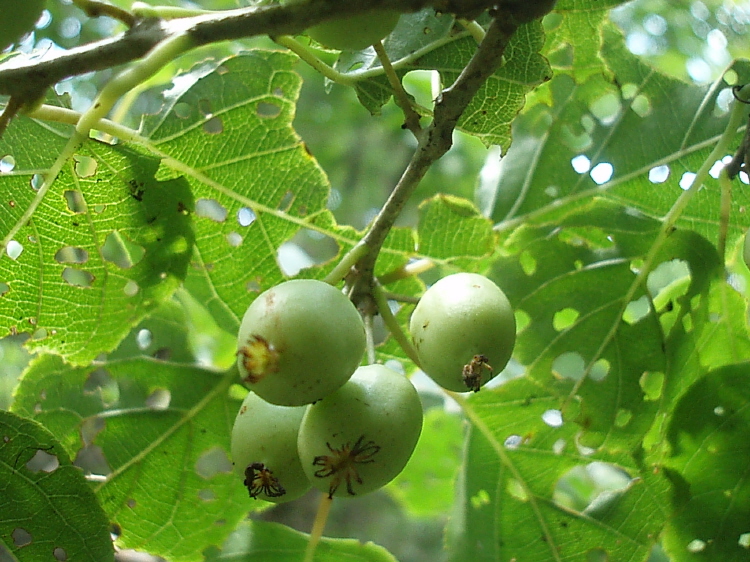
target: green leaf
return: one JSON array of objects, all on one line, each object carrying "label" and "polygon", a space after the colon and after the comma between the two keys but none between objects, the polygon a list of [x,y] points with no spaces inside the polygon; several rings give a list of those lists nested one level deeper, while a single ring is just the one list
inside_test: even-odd
[{"label": "green leaf", "polygon": [[[279,524],[258,521],[242,522],[225,543],[221,550],[213,549],[206,553],[205,562],[219,562],[223,561],[244,562],[298,562],[303,559],[309,539],[308,535]],[[339,539],[323,538],[317,547],[314,562],[337,562],[341,561],[362,562],[397,562],[385,549],[372,543],[363,543],[354,539]]]},{"label": "green leaf", "polygon": [[0,410],[0,525],[0,555],[4,552],[3,545],[20,562],[42,560],[68,560],[102,562],[114,559],[109,522],[81,472],[74,466],[63,448],[53,435],[37,422]]},{"label": "green leaf", "polygon": [[457,470],[456,461],[459,457],[464,436],[463,422],[459,417],[440,408],[431,408],[426,412],[421,435],[415,451],[404,469],[394,480],[387,489],[404,507],[413,517],[433,517],[445,515],[449,512],[453,501],[453,486]]},{"label": "green leaf", "polygon": [[674,483],[673,508],[676,514],[670,520],[663,541],[665,549],[675,562],[712,560],[733,561],[747,560],[750,546],[750,483],[747,476],[747,468],[750,461],[750,413],[746,405],[750,402],[750,388],[747,383],[748,362],[716,369],[695,383],[678,403],[668,429],[668,439],[672,450],[664,465],[668,476]]},{"label": "green leaf", "polygon": [[119,530],[118,546],[145,550],[175,561],[199,560],[202,549],[221,543],[247,511],[258,505],[249,499],[240,479],[233,473],[229,453],[230,433],[239,402],[231,398],[228,391],[238,376],[232,371],[222,375],[191,366],[140,358],[95,364],[84,368],[70,367],[54,356],[41,356],[32,362],[22,379],[12,406],[14,410],[44,423],[81,467],[97,480],[94,490],[106,513]]},{"label": "green leaf", "polygon": [[[551,78],[551,71],[545,59],[538,54],[545,39],[538,21],[520,27],[509,42],[502,67],[483,85],[460,119],[458,125],[459,129],[481,139],[486,145],[497,144],[507,148],[510,144],[510,124],[524,105],[526,94],[534,87]],[[420,12],[409,25],[417,29],[429,29],[428,38],[436,37],[426,42],[422,39],[416,44],[396,41],[393,45],[385,44],[386,50],[400,77],[413,70],[438,70],[446,87],[454,82],[477,48],[476,40],[464,32],[453,36],[446,36],[446,16],[437,17]],[[356,86],[360,101],[373,113],[377,114],[392,95],[390,85],[384,76],[380,75],[380,65],[370,52],[343,57],[336,65],[339,70],[347,72],[349,76],[360,79]]]},{"label": "green leaf", "polygon": [[[611,454],[604,451],[586,454],[577,447],[577,425],[549,412],[559,412],[559,401],[528,379],[515,379],[492,391],[482,390],[465,403],[464,408],[472,424],[464,455],[463,470],[456,489],[456,507],[447,532],[450,560],[507,561],[517,560],[536,561],[645,560],[665,520],[663,505],[667,500],[668,485],[664,479],[641,470],[629,455]],[[621,484],[576,507],[566,502],[564,493],[576,471],[593,468],[620,476]]]},{"label": "green leaf", "polygon": [[[604,197],[651,217],[663,217],[682,193],[691,177],[705,161],[727,124],[728,114],[719,101],[719,96],[726,96],[730,84],[722,80],[711,86],[691,85],[661,74],[628,52],[620,32],[610,24],[605,26],[602,55],[609,69],[608,75],[595,75],[578,85],[567,75],[557,75],[549,84],[548,106],[543,95],[514,124],[514,144],[500,164],[499,198],[492,216],[503,231],[524,222],[549,219],[580,205],[582,201],[595,197]],[[692,229],[713,242],[718,238],[721,191],[713,173],[694,197],[681,217],[678,226]],[[735,190],[731,208],[729,236],[730,243],[750,224],[743,210],[750,203],[747,190]],[[739,83],[750,81],[750,67],[746,61],[737,61],[732,67]],[[610,71],[614,77],[614,84],[607,78]]]},{"label": "green leaf", "polygon": [[0,191],[11,200],[9,213],[4,213],[0,228],[2,235],[15,231],[0,264],[0,279],[6,288],[0,301],[0,320],[6,333],[29,332],[33,335],[27,345],[30,349],[55,351],[75,364],[85,364],[102,352],[112,350],[131,328],[171,294],[185,276],[193,242],[190,217],[186,213],[194,206],[187,183],[179,179],[160,181],[154,177],[160,162],[132,146],[112,146],[91,140],[62,171],[39,207],[30,217],[24,215],[36,193],[33,188],[39,180],[39,165],[26,168],[17,164],[13,175],[0,175]]}]

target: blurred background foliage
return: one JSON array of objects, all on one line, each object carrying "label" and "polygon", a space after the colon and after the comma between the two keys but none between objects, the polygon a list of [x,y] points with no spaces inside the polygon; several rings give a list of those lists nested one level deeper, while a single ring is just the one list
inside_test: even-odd
[{"label": "blurred background foliage", "polygon": [[[329,206],[339,222],[363,229],[374,216],[406,164],[416,143],[412,135],[401,128],[402,114],[391,102],[378,116],[372,116],[358,102],[353,91],[338,85],[330,86],[316,73],[301,62],[297,67],[304,81],[294,126],[329,177],[331,184]],[[635,0],[612,10],[611,19],[623,30],[628,48],[663,72],[693,83],[708,83],[718,78],[734,58],[750,58],[748,35],[750,20],[750,0],[697,0],[689,3],[666,0]],[[451,506],[447,501],[442,516],[427,518],[404,511],[398,500],[404,481],[396,483],[390,492],[382,491],[365,497],[335,504],[326,535],[371,540],[388,548],[401,562],[443,561],[442,531]],[[456,133],[453,149],[430,170],[399,223],[413,226],[419,201],[438,192],[474,199],[484,166],[493,166],[501,156],[499,148],[483,146],[477,139]],[[90,19],[69,0],[50,0],[34,32],[17,45],[19,51],[41,53],[70,48],[121,32],[124,25],[108,18]],[[251,47],[277,48],[267,37],[207,46],[183,56],[121,102],[115,117],[130,127],[138,127],[141,115],[157,111],[160,102],[150,88],[168,81],[180,70],[186,70],[207,59],[216,60]],[[23,348],[23,338],[18,336],[0,340],[0,408],[7,409],[17,380],[30,357]],[[83,111],[116,69],[66,80],[54,88],[64,104]],[[316,496],[312,494],[297,501],[257,513],[254,517],[280,521],[307,533],[316,508]],[[288,271],[330,258],[335,252],[328,241],[304,231],[294,239],[295,251]],[[188,322],[190,355],[198,361],[216,354],[210,342],[217,339],[204,324]],[[406,77],[406,88],[419,100],[429,101],[434,96],[431,72],[415,72]],[[207,9],[229,9],[249,4],[243,0],[204,0],[197,2],[166,0],[162,4]],[[580,477],[578,495],[591,494],[593,484],[585,476]],[[188,318],[201,312],[188,310],[196,304],[176,299],[173,306],[183,307]],[[454,444],[461,441],[460,424],[453,429]],[[132,3],[128,0],[110,0],[126,10]],[[333,63],[333,54],[324,52],[319,54]]]}]

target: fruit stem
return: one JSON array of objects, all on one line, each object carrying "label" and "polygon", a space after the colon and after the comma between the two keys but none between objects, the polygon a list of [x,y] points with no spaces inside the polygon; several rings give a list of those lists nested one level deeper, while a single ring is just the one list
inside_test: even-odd
[{"label": "fruit stem", "polygon": [[290,36],[286,35],[271,37],[276,43],[292,51],[315,70],[330,80],[336,83],[347,86],[352,87],[356,84],[356,80],[344,74],[339,72],[324,62],[309,48]]},{"label": "fruit stem", "polygon": [[327,283],[334,285],[338,284],[343,279],[347,276],[352,267],[369,252],[369,247],[362,243],[358,243],[349,250],[323,280]]},{"label": "fruit stem", "polygon": [[144,2],[137,1],[132,4],[131,9],[132,13],[138,16],[145,17],[154,17],[166,20],[210,14],[216,14],[216,11],[200,9],[194,9],[171,6],[153,6]]},{"label": "fruit stem", "polygon": [[372,45],[380,61],[386,76],[392,88],[396,104],[400,107],[404,114],[405,118],[404,126],[412,132],[417,139],[422,135],[422,129],[420,123],[420,117],[414,109],[408,95],[404,89],[400,79],[395,71],[393,66],[381,41],[378,41]]},{"label": "fruit stem", "polygon": [[484,30],[476,21],[463,19],[457,19],[457,22],[463,26],[475,40],[480,45],[486,34]]},{"label": "fruit stem", "polygon": [[318,509],[310,535],[310,538],[305,551],[304,562],[313,562],[317,546],[322,536],[328,517],[333,499],[326,494],[322,494]]},{"label": "fruit stem", "polygon": [[372,292],[380,314],[385,324],[394,338],[409,358],[413,361],[416,366],[421,368],[420,364],[416,351],[411,342],[402,329],[400,325],[390,309],[386,295],[383,289],[379,284],[375,283]]},{"label": "fruit stem", "polygon": [[376,363],[376,357],[374,337],[374,332],[373,315],[369,313],[364,315],[364,322],[366,338],[366,347],[368,363],[371,365]]},{"label": "fruit stem", "polygon": [[94,0],[73,0],[73,4],[85,12],[88,17],[95,18],[102,16],[107,16],[120,21],[130,28],[134,26],[136,22],[134,14],[114,5]]},{"label": "fruit stem", "polygon": [[378,277],[378,282],[383,285],[385,285],[423,273],[430,270],[435,266],[435,261],[425,258],[412,261],[407,264],[382,275]]}]

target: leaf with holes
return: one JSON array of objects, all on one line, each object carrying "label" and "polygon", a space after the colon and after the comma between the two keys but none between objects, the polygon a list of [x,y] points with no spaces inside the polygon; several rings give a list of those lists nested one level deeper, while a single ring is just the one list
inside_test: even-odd
[{"label": "leaf with holes", "polygon": [[69,560],[99,562],[114,561],[114,552],[110,536],[110,525],[82,473],[72,465],[67,453],[53,435],[37,422],[0,409],[0,525],[0,555],[5,554],[13,560]]},{"label": "leaf with holes", "polygon": [[716,369],[695,383],[682,397],[673,413],[667,432],[670,450],[664,464],[667,476],[673,483],[675,492],[672,500],[675,513],[666,530],[664,542],[665,549],[675,562],[707,560],[720,560],[730,562],[747,560],[750,546],[750,484],[747,477],[747,470],[750,459],[750,413],[747,406],[750,401],[750,388],[747,383],[749,362]]},{"label": "leaf with holes", "polygon": [[669,487],[665,479],[642,470],[629,454],[611,454],[605,451],[588,454],[577,445],[577,425],[567,420],[560,410],[559,400],[528,379],[512,380],[494,391],[482,391],[471,398],[464,408],[472,424],[464,453],[463,468],[456,489],[456,503],[448,531],[450,560],[504,561],[521,560],[527,562],[613,560],[645,560],[654,544],[664,523]]},{"label": "leaf with holes", "polygon": [[36,168],[23,168],[18,164],[12,175],[0,175],[0,190],[14,194],[10,214],[3,214],[2,233],[5,237],[6,251],[0,258],[0,285],[3,289],[0,304],[0,321],[6,333],[31,332],[31,338],[27,344],[30,349],[55,351],[75,364],[85,364],[102,352],[112,350],[129,330],[172,293],[185,276],[194,238],[189,213],[193,206],[192,196],[186,182],[178,178],[162,181],[155,178],[160,162],[134,146],[110,145],[93,141],[86,145],[63,170],[36,210],[31,214]]},{"label": "leaf with holes", "polygon": [[[496,204],[491,216],[498,221],[504,221],[501,232],[525,222],[550,219],[579,206],[584,201],[594,197],[603,197],[652,217],[662,217],[689,185],[697,170],[708,156],[728,122],[728,104],[732,97],[729,83],[722,79],[710,86],[689,85],[660,73],[627,51],[622,35],[609,23],[604,29],[602,58],[615,78],[614,84],[606,74],[596,74],[577,85],[569,75],[560,74],[542,88],[536,104],[515,123],[514,143],[500,165]],[[692,199],[677,225],[692,229],[713,242],[719,236],[720,192],[715,166],[703,187]],[[750,203],[748,190],[735,190],[730,217],[730,242],[738,237],[750,223],[744,210]],[[750,82],[750,63],[740,60],[735,63],[726,78],[740,84]]]},{"label": "leaf with holes", "polygon": [[251,507],[241,481],[234,475],[228,455],[231,427],[240,402],[229,397],[229,388],[238,376],[234,370],[222,375],[194,367],[144,358],[108,362],[81,368],[67,366],[58,357],[42,356],[32,362],[22,379],[13,406],[14,411],[31,417],[48,427],[78,465],[95,480],[94,490],[100,503],[118,530],[117,545],[127,548],[143,549],[175,561],[199,560],[202,549],[221,543]]},{"label": "leaf with holes", "polygon": [[[458,122],[459,129],[481,139],[486,145],[497,144],[507,148],[510,144],[510,124],[524,105],[527,91],[551,78],[551,71],[545,59],[539,53],[545,38],[538,21],[520,27],[509,43],[502,66],[481,88]],[[423,11],[408,17],[404,17],[394,33],[384,45],[400,77],[413,70],[438,70],[443,83],[447,86],[454,82],[476,51],[477,41],[461,28],[452,36],[446,32],[450,28],[447,16],[436,16]],[[345,70],[350,78],[358,79],[357,92],[361,103],[373,113],[378,113],[393,93],[373,52],[366,52],[342,56],[337,65],[338,70]],[[419,33],[416,39],[401,40],[415,31]],[[425,36],[424,30],[431,30]],[[426,108],[420,112],[428,113]]]},{"label": "leaf with holes", "polygon": [[[247,521],[240,524],[220,549],[210,549],[206,554],[205,562],[220,562],[224,561],[241,562],[298,562],[304,559],[306,549],[309,539],[308,535],[279,524],[260,521]],[[315,555],[315,562],[338,562],[344,560],[354,562],[397,562],[385,549],[370,542],[366,543],[353,539],[322,538],[316,550]]]}]

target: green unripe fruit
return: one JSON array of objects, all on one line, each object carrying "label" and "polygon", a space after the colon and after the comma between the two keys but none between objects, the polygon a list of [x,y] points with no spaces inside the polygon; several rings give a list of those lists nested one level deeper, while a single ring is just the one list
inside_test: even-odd
[{"label": "green unripe fruit", "polygon": [[287,407],[270,404],[251,392],[245,399],[236,417],[231,436],[231,453],[235,471],[243,480],[251,497],[277,503],[282,503],[298,498],[311,487],[300,462],[297,450],[297,437],[301,421],[305,411],[305,407]]},{"label": "green unripe fruit", "polygon": [[333,286],[318,280],[290,280],[270,289],[258,296],[245,313],[238,334],[238,364],[241,376],[248,387],[265,400],[278,405],[297,406],[314,402],[331,393],[345,383],[360,364],[365,348],[365,333],[361,316],[349,299]]},{"label": "green unripe fruit", "polygon": [[0,0],[0,44],[0,52],[17,41],[24,35],[33,29],[44,8],[45,0]]},{"label": "green unripe fruit", "polygon": [[501,289],[486,277],[472,273],[458,273],[442,278],[428,289],[417,304],[410,321],[410,331],[422,369],[436,382],[445,389],[458,392],[470,390],[478,391],[481,386],[503,370],[511,356],[515,344],[516,326],[513,310],[506,296]]},{"label": "green unripe fruit", "polygon": [[399,12],[382,10],[325,22],[309,28],[305,34],[324,46],[333,49],[345,51],[355,51],[364,49],[379,41],[391,33],[398,22],[400,16]]},{"label": "green unripe fruit", "polygon": [[307,408],[298,436],[298,449],[303,468],[314,486],[332,496],[359,496],[378,489],[389,482],[402,471],[414,450],[421,431],[423,414],[420,399],[414,387],[406,377],[382,365],[370,365],[358,369],[347,383],[334,393]]}]

